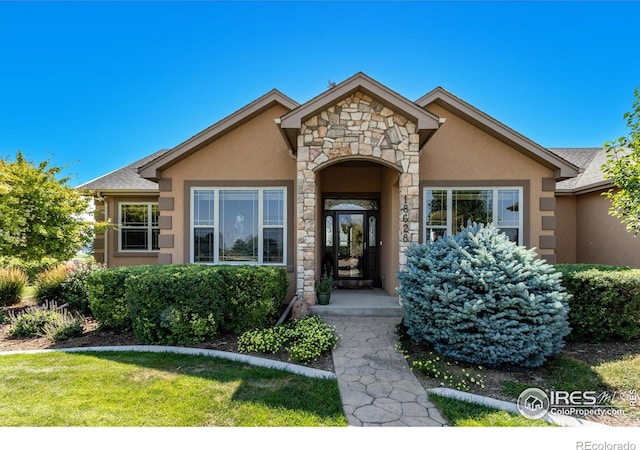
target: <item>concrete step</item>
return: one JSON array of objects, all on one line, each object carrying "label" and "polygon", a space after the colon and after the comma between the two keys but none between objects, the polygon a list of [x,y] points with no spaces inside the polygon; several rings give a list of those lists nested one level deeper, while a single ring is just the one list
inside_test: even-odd
[{"label": "concrete step", "polygon": [[380,289],[348,290],[343,290],[337,289],[332,292],[330,303],[327,305],[315,305],[311,307],[311,313],[323,317],[404,317],[404,310],[400,304],[398,298],[390,296]]}]

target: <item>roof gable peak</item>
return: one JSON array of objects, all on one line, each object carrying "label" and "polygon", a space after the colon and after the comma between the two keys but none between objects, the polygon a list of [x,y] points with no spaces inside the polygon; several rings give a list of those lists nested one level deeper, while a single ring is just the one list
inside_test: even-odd
[{"label": "roof gable peak", "polygon": [[248,121],[277,104],[279,104],[290,110],[299,106],[297,102],[293,100],[276,89],[273,89],[230,115],[224,118],[170,150],[167,153],[143,166],[139,170],[140,176],[152,180],[157,180],[159,176],[158,172],[164,168],[169,166],[182,159],[208,143],[222,136]]},{"label": "roof gable peak", "polygon": [[421,136],[422,143],[442,124],[440,118],[370,77],[362,72],[358,72],[344,81],[332,87],[281,117],[279,123],[292,149],[297,147],[297,135],[304,121],[313,116],[348,97],[358,91],[363,93],[383,104],[392,110],[414,121]]},{"label": "roof gable peak", "polygon": [[508,144],[546,166],[554,169],[556,173],[556,178],[560,179],[574,177],[578,172],[578,168],[570,162],[566,161],[554,153],[534,142],[448,91],[442,87],[438,86],[414,102],[425,110],[430,104],[435,104],[458,116],[492,136]]}]

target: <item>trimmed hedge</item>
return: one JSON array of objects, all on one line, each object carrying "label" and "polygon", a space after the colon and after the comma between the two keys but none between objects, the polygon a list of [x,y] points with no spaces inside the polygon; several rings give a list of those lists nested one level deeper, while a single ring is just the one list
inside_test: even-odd
[{"label": "trimmed hedge", "polygon": [[216,266],[218,273],[222,276],[224,289],[223,316],[223,322],[221,326],[223,331],[238,334],[254,328],[262,328],[272,325],[280,311],[280,307],[287,293],[288,283],[285,269],[262,266],[223,266]]},{"label": "trimmed hedge", "polygon": [[145,343],[186,344],[200,342],[216,337],[220,333],[239,333],[256,328],[273,325],[287,291],[286,271],[282,268],[259,266],[214,266],[185,264],[160,266],[139,266],[108,269],[91,275],[88,280],[90,307],[94,317],[102,326],[120,331],[133,331],[137,339]]},{"label": "trimmed hedge", "polygon": [[132,331],[131,315],[129,310],[129,306],[125,297],[127,278],[136,273],[153,270],[153,266],[132,266],[124,267],[112,268],[90,274],[87,279],[89,306],[91,312],[94,319],[99,323],[101,327],[119,332],[127,332]]},{"label": "trimmed hedge", "polygon": [[569,301],[570,310],[569,319],[572,329],[569,340],[580,342],[599,342],[613,340],[619,340],[628,341],[640,335],[640,270],[614,266],[579,264],[559,264],[555,267],[563,274],[562,283],[572,296]]},{"label": "trimmed hedge", "polygon": [[160,266],[156,269],[130,275],[125,282],[125,298],[128,304],[134,333],[137,339],[146,343],[181,344],[200,342],[213,338],[217,335],[222,319],[223,290],[222,279],[217,273],[206,266]]}]

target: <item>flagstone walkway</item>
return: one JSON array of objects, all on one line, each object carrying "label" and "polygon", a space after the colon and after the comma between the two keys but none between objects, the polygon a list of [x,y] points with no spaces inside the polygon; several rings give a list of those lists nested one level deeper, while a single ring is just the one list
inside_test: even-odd
[{"label": "flagstone walkway", "polygon": [[396,349],[397,340],[396,325],[401,321],[400,317],[325,317],[325,322],[336,327],[340,340],[333,352],[334,366],[345,413],[347,417],[349,426],[447,426],[446,421],[434,404],[429,401],[426,392],[409,367],[402,353]]}]

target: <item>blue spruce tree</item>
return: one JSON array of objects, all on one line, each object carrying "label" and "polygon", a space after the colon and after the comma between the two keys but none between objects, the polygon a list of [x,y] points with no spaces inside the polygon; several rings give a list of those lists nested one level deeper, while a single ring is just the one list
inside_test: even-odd
[{"label": "blue spruce tree", "polygon": [[405,323],[408,335],[417,342],[431,344],[436,352],[464,361],[491,366],[510,365],[532,367],[541,366],[547,357],[558,353],[564,345],[563,339],[570,331],[568,323],[568,296],[560,282],[561,274],[543,260],[537,259],[535,251],[516,245],[495,227],[471,224],[455,235],[422,245],[415,245],[406,251],[407,263],[399,273],[399,294],[405,309]]}]

